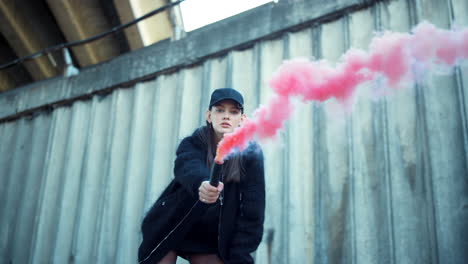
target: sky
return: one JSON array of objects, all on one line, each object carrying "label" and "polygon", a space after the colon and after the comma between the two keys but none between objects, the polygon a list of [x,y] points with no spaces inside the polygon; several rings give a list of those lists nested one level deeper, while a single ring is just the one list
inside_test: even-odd
[{"label": "sky", "polygon": [[223,19],[240,13],[272,1],[274,0],[186,0],[180,4],[185,30],[188,32]]}]

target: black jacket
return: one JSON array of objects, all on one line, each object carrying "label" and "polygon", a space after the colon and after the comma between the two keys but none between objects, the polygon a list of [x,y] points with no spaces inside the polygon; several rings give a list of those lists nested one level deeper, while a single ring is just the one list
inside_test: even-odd
[{"label": "black jacket", "polygon": [[[143,240],[139,248],[138,256],[140,263],[156,263],[179,243],[208,206],[198,200],[198,189],[202,181],[208,180],[210,171],[206,164],[207,149],[198,136],[196,131],[193,135],[183,139],[177,150],[174,171],[175,178],[163,192],[148,212],[142,223],[142,230]],[[223,202],[219,224],[219,238],[218,249],[221,257],[225,263],[254,263],[250,253],[256,250],[262,238],[265,206],[265,183],[264,178],[263,155],[258,144],[253,143],[242,152],[242,161],[245,172],[239,183],[230,182],[225,184],[222,194]]]}]

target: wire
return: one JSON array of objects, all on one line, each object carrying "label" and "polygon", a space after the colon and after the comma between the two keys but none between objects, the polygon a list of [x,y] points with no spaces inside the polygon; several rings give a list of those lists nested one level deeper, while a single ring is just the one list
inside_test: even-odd
[{"label": "wire", "polygon": [[125,24],[120,25],[115,27],[110,30],[85,39],[71,42],[67,43],[64,43],[49,47],[35,53],[19,58],[7,63],[0,65],[0,70],[8,68],[20,63],[45,55],[54,51],[59,50],[65,48],[72,47],[84,44],[97,40],[106,36],[112,34],[116,33],[141,21],[147,18],[157,14],[166,10],[174,6],[178,5],[185,0],[178,0],[154,10],[136,19]]}]

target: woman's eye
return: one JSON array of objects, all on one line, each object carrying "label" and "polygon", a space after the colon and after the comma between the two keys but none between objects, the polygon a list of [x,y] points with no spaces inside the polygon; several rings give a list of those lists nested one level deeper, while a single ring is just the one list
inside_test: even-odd
[{"label": "woman's eye", "polygon": [[222,109],[216,109],[217,112],[220,113],[224,112],[224,110]]},{"label": "woman's eye", "polygon": [[235,110],[236,111],[231,111],[231,114],[235,115],[239,114],[239,111]]}]

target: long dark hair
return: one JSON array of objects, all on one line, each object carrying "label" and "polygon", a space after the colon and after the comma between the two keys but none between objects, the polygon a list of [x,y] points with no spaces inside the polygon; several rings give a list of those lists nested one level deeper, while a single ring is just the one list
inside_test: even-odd
[{"label": "long dark hair", "polygon": [[[205,126],[199,128],[197,133],[201,140],[207,147],[207,151],[206,164],[210,169],[213,164],[216,153],[217,146],[216,141],[216,135],[212,124],[207,122]],[[244,175],[244,169],[242,165],[242,158],[240,154],[235,154],[231,156],[225,161],[222,168],[223,180],[225,182],[240,182],[242,175]]]}]

